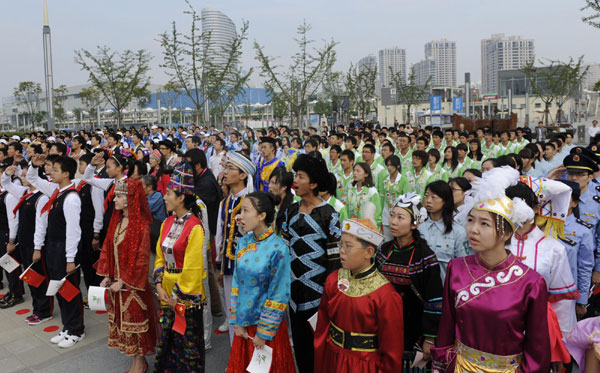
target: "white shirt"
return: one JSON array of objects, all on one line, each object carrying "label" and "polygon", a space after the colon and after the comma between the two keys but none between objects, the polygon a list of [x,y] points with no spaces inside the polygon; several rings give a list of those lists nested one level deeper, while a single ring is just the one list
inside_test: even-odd
[{"label": "white shirt", "polygon": [[[577,289],[574,281],[572,275],[564,246],[558,241],[550,237],[544,237],[544,233],[537,227],[534,227],[532,231],[526,234],[527,238],[523,241],[513,235],[509,249],[524,264],[544,277],[548,290],[550,296],[557,296]],[[562,299],[555,302],[551,302],[552,307],[556,314],[559,322],[560,328],[563,334],[567,334],[574,328],[577,321],[575,313],[575,304],[576,300],[566,299]]]},{"label": "white shirt", "polygon": [[[78,251],[78,247],[81,236],[80,218],[81,210],[81,201],[79,196],[75,193],[69,193],[65,198],[63,208],[63,212],[66,224],[66,230],[65,234],[66,238],[65,243],[66,261],[70,263],[74,262]],[[38,175],[37,167],[31,165],[26,176],[27,181],[47,196],[51,196],[58,187],[58,184],[41,179]],[[76,184],[72,182],[68,185],[58,190],[61,192]]]},{"label": "white shirt", "polygon": [[[40,251],[44,245],[48,221],[48,214],[42,214],[41,211],[48,201],[48,197],[42,193],[42,195],[37,199],[36,204],[35,233],[34,231],[34,250]],[[21,196],[28,192],[35,192],[35,190],[30,190],[30,188],[22,186],[12,182],[11,177],[3,173],[1,182],[3,187],[7,192],[20,200]],[[17,219],[17,230],[18,228],[18,210],[16,215],[11,214],[13,210],[10,210],[9,216],[12,215]]]},{"label": "white shirt", "polygon": [[208,166],[209,168],[215,176],[216,177],[223,169],[221,165],[221,162],[223,157],[226,153],[226,151],[222,151],[221,153],[213,155],[210,159],[209,162]]},{"label": "white shirt", "polygon": [[588,133],[590,137],[591,138],[595,137],[600,131],[600,127],[598,126],[592,126],[588,128]]}]

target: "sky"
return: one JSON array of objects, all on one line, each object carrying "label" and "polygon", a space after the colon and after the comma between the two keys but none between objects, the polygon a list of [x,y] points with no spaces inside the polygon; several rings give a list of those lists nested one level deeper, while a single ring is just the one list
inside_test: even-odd
[{"label": "sky", "polygon": [[[230,17],[239,29],[243,20],[249,21],[249,38],[244,47],[243,68],[258,67],[252,43],[256,41],[264,47],[267,55],[280,57],[279,62],[285,65],[297,50],[294,39],[297,27],[305,20],[312,25],[311,37],[317,47],[330,38],[338,42],[336,70],[346,71],[350,64],[369,54],[376,54],[380,49],[396,46],[406,49],[408,67],[424,58],[424,43],[445,38],[457,42],[457,82],[463,84],[465,72],[470,72],[474,82],[481,79],[480,41],[494,34],[518,35],[535,40],[536,58],[565,60],[583,55],[586,62],[600,62],[600,30],[582,23],[584,0],[333,0],[306,0],[300,1],[278,0],[189,0],[197,11],[207,7],[217,9]],[[162,51],[157,39],[159,33],[169,30],[174,20],[182,30],[189,29],[189,16],[182,13],[188,7],[183,0],[48,0],[49,20],[51,28],[54,75],[54,86],[85,84],[88,77],[74,61],[74,49],[95,50],[98,45],[106,45],[117,51],[145,49],[152,53],[151,74],[153,84],[165,84],[169,79],[158,65],[162,62]],[[3,1],[3,10],[0,15],[0,97],[10,96],[20,81],[44,82],[43,51],[42,44],[43,0],[23,0],[19,1]],[[257,73],[253,82],[261,82]]]}]

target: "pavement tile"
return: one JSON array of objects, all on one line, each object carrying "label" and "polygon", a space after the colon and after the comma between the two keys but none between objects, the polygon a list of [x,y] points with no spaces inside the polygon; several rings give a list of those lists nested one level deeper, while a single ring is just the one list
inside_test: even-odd
[{"label": "pavement tile", "polygon": [[22,370],[28,368],[15,356],[11,356],[0,360],[0,367],[2,367],[2,372],[6,373],[10,373],[22,371]]}]

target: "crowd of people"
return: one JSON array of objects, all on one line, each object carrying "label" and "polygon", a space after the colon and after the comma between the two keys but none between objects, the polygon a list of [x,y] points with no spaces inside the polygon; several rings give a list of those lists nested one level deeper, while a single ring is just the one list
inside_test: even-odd
[{"label": "crowd of people", "polygon": [[[56,297],[63,327],[50,341],[67,349],[85,337],[84,308],[88,306],[85,289],[94,286],[108,288],[108,345],[133,358],[129,373],[148,371],[146,356],[155,355],[154,372],[203,372],[213,333],[229,334],[230,350],[227,372],[245,372],[256,349],[272,348],[271,372],[559,372],[577,365],[580,372],[600,372],[600,302],[594,294],[600,275],[600,134],[584,146],[575,146],[571,131],[549,134],[523,127],[498,131],[488,127],[465,132],[463,123],[455,129],[355,122],[302,130],[281,126],[262,129],[204,126],[122,128],[72,133],[41,132],[0,137],[0,255],[8,254],[21,264],[15,271],[0,271],[7,279],[8,291],[0,301],[0,309],[24,303],[24,283],[28,284],[33,312],[25,320],[31,326],[51,320]],[[64,282],[55,296],[47,296],[50,280]],[[213,328],[213,317],[224,314],[226,322]],[[32,272],[45,277],[39,284],[30,280]]]}]

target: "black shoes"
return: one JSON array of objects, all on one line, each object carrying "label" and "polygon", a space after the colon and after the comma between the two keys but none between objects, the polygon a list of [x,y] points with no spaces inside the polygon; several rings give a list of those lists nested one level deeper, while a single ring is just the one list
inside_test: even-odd
[{"label": "black shoes", "polygon": [[0,309],[5,309],[10,308],[16,305],[24,302],[24,300],[22,296],[16,296],[12,293],[8,293],[7,295],[0,300]]}]

